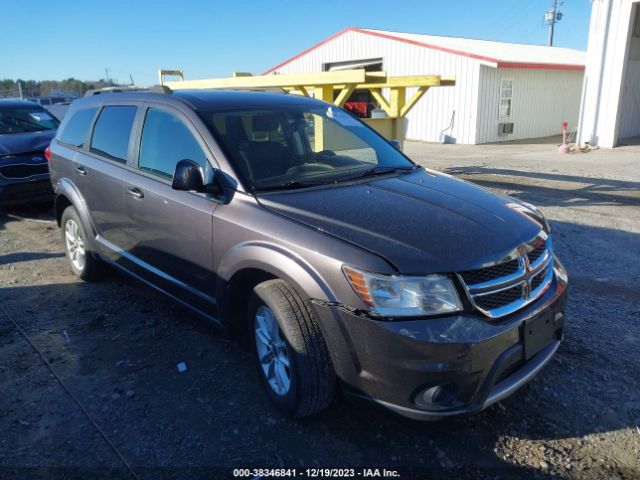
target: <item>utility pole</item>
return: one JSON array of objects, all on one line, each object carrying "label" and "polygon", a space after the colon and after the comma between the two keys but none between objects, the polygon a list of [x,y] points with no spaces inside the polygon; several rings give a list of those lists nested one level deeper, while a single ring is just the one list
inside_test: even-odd
[{"label": "utility pole", "polygon": [[21,85],[21,81],[19,79],[17,82],[19,91],[20,99],[22,100],[23,98],[23,94]]},{"label": "utility pole", "polygon": [[552,0],[551,7],[552,8],[545,13],[545,20],[549,25],[548,46],[553,46],[554,35],[554,31],[555,23],[561,20],[564,15],[558,11],[558,6],[563,4],[557,0]]}]

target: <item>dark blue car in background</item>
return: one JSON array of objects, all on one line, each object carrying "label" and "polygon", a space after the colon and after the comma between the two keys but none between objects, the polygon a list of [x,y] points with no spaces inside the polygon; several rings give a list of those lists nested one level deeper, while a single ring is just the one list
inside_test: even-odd
[{"label": "dark blue car in background", "polygon": [[42,202],[53,199],[53,194],[49,176],[48,162],[45,156],[45,151],[55,134],[59,121],[42,107],[34,103],[18,100],[0,100],[0,206]]}]

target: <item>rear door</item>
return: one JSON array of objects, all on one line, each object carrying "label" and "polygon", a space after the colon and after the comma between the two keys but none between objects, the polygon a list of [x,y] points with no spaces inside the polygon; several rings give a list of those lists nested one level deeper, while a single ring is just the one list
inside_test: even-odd
[{"label": "rear door", "polygon": [[[115,260],[119,259],[118,251],[125,245],[125,234],[127,221],[123,198],[123,179],[127,174],[127,162],[131,159],[133,130],[138,109],[137,105],[104,105],[98,113],[90,137],[85,143],[85,148],[76,155],[74,169],[74,181],[86,202],[97,234],[97,239],[102,251]],[[89,109],[87,115],[91,114]]]},{"label": "rear door", "polygon": [[124,201],[128,219],[127,240],[127,249],[143,272],[144,276],[165,291],[179,298],[205,313],[215,316],[214,281],[212,247],[212,219],[217,203],[206,194],[173,190],[171,184],[176,164],[183,159],[190,159],[199,164],[205,176],[205,184],[212,176],[212,156],[193,125],[186,116],[176,109],[165,105],[148,107],[144,113],[139,145],[136,178],[128,181],[124,186]]}]

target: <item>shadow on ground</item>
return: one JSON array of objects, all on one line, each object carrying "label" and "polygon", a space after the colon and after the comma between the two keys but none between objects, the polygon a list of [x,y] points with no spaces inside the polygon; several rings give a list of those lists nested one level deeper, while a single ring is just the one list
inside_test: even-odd
[{"label": "shadow on ground", "polygon": [[[232,468],[263,467],[311,468],[316,467],[382,467],[403,469],[403,478],[440,477],[448,473],[459,478],[491,477],[522,478],[541,474],[553,478],[553,472],[516,464],[538,465],[539,444],[588,436],[608,436],[634,425],[628,409],[640,387],[640,375],[627,360],[637,354],[639,331],[638,295],[632,284],[627,298],[615,287],[632,277],[615,274],[624,266],[637,272],[638,259],[618,256],[640,242],[637,234],[554,221],[557,249],[566,260],[571,274],[583,279],[572,286],[569,305],[567,337],[557,357],[531,386],[477,416],[423,424],[400,418],[365,403],[352,403],[339,398],[326,412],[299,422],[282,417],[270,406],[261,390],[251,352],[219,336],[210,324],[178,307],[146,287],[115,273],[99,284],[78,283],[67,275],[58,283],[0,288],[0,302],[21,325],[62,379],[142,478],[231,477]],[[5,315],[0,314],[0,348],[2,352],[0,388],[13,394],[0,397],[0,418],[8,426],[0,439],[4,466],[39,467],[73,465],[86,470],[65,473],[83,475],[111,469],[124,475],[121,462],[62,389]],[[593,241],[607,242],[600,262],[610,265],[610,278],[596,282],[593,263],[580,263],[593,250]],[[501,453],[514,438],[527,447],[508,458]],[[572,468],[603,469],[602,465],[583,460]],[[32,251],[30,261],[59,261],[56,255],[39,257]],[[176,364],[186,362],[187,371],[179,374]]]},{"label": "shadow on ground", "polygon": [[[569,206],[615,204],[631,206],[640,206],[640,182],[626,181],[570,175],[525,171],[521,170],[474,167],[452,167],[445,170],[449,174],[462,177],[485,188],[521,192],[517,197],[530,201],[534,201],[541,206]],[[565,185],[554,186],[548,182],[561,182]]]}]

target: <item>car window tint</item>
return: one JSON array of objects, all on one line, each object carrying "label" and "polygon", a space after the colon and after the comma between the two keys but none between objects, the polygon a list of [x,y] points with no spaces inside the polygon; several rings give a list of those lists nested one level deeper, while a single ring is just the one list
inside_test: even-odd
[{"label": "car window tint", "polygon": [[0,134],[17,134],[51,130],[55,130],[58,126],[59,122],[43,108],[32,104],[23,104],[11,107],[11,103],[7,106],[0,103]]},{"label": "car window tint", "polygon": [[108,106],[103,108],[96,122],[91,143],[91,151],[119,161],[126,162],[133,122],[136,114],[137,107],[133,106]]},{"label": "car window tint", "polygon": [[192,160],[204,168],[207,162],[205,154],[189,129],[177,116],[164,110],[150,108],[147,113],[143,129],[140,150],[139,168],[154,174],[167,178],[172,178],[178,161],[185,159]]},{"label": "car window tint", "polygon": [[81,147],[86,138],[97,108],[87,108],[75,112],[63,128],[59,136],[59,140],[64,143],[75,146]]}]

